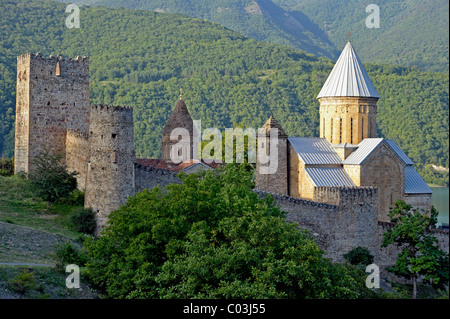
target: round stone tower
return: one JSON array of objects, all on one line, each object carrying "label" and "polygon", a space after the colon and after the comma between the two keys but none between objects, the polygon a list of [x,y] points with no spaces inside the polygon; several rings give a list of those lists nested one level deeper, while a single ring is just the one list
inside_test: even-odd
[{"label": "round stone tower", "polygon": [[97,234],[99,234],[102,228],[106,223],[109,213],[119,208],[126,203],[128,197],[134,195],[135,189],[134,162],[135,158],[134,143],[133,116],[133,111],[131,107],[125,107],[101,105],[92,105],[90,109],[90,119],[88,143],[89,145],[89,156],[85,195],[85,207],[93,209],[96,214],[97,226]]}]

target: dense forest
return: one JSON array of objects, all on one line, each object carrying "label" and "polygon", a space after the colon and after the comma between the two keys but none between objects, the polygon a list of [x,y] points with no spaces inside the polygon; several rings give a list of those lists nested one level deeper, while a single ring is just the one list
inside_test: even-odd
[{"label": "dense forest", "polygon": [[[65,57],[90,56],[90,85],[91,102],[134,106],[136,153],[138,157],[159,157],[162,127],[176,104],[180,88],[192,117],[202,121],[202,128],[215,127],[221,130],[238,124],[244,127],[260,127],[271,114],[275,117],[290,136],[319,136],[319,104],[316,97],[334,64],[330,59],[314,56],[287,46],[255,41],[215,23],[180,15],[127,9],[110,9],[102,7],[81,7],[81,27],[70,29],[65,26],[65,4],[50,1],[24,0],[3,0],[0,15],[0,153],[6,156],[13,156],[13,150],[16,67],[16,56],[28,52],[41,52],[43,56],[61,54]],[[366,68],[381,97],[378,103],[378,136],[394,139],[417,164],[419,171],[425,163],[448,167],[448,74],[424,72],[414,67],[374,64],[366,64]],[[439,183],[448,183],[448,177],[438,176]],[[358,45],[354,44],[355,49],[359,53]]]},{"label": "dense forest", "polygon": [[[347,39],[347,33],[351,31],[351,38],[363,62],[371,62],[417,66],[422,70],[444,72],[449,70],[449,4],[448,0],[380,0],[376,2],[372,0],[351,0],[339,1],[317,0],[147,0],[60,0],[60,1],[84,4],[158,11],[183,14],[216,22],[251,38],[287,45],[318,56],[323,56],[335,59]],[[366,28],[366,20],[372,11],[366,12],[366,7],[374,2],[379,7],[380,28]]]}]

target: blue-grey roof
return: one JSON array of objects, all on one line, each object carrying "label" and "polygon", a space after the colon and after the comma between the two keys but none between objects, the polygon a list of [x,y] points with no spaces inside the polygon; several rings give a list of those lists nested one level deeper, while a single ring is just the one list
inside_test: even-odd
[{"label": "blue-grey roof", "polygon": [[389,147],[405,165],[411,165],[415,164],[412,161],[401,149],[393,140],[389,140],[381,138],[366,138],[359,143],[357,149],[353,152],[345,159],[343,163],[347,165],[361,165],[364,161],[378,146],[381,142],[385,141]]},{"label": "blue-grey roof", "polygon": [[430,194],[433,192],[430,188],[414,168],[413,166],[406,166],[405,171],[405,193],[408,194]]},{"label": "blue-grey roof", "polygon": [[359,58],[350,43],[348,42],[338,59],[320,92],[317,98],[326,97],[336,97],[341,96],[350,97],[354,96],[359,97],[372,97],[379,98],[379,95]]},{"label": "blue-grey roof", "polygon": [[367,138],[363,140],[357,145],[359,147],[349,155],[344,161],[344,165],[361,165],[364,161],[377,147],[383,140],[383,138]]},{"label": "blue-grey roof", "polygon": [[406,165],[411,165],[415,164],[413,162],[393,140],[386,140],[387,143],[390,147],[405,164]]},{"label": "blue-grey roof", "polygon": [[327,140],[323,138],[315,138],[293,137],[289,137],[288,140],[290,144],[295,150],[302,160],[306,165],[313,165],[338,164],[342,164],[342,160],[333,148],[331,143]]},{"label": "blue-grey roof", "polygon": [[353,187],[355,186],[353,182],[347,174],[343,168],[337,167],[306,167],[305,169],[306,173],[310,176],[315,186],[334,186]]}]

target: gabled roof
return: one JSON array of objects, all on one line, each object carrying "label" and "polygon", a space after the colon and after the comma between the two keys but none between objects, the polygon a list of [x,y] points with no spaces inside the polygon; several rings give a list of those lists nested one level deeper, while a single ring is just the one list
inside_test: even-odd
[{"label": "gabled roof", "polygon": [[432,191],[425,181],[422,178],[414,168],[413,166],[406,166],[405,171],[405,194],[432,194]]},{"label": "gabled roof", "polygon": [[361,165],[368,157],[380,144],[384,139],[382,138],[367,138],[363,140],[357,145],[359,147],[349,155],[343,162],[344,165]]},{"label": "gabled roof", "polygon": [[390,147],[397,155],[403,162],[406,165],[413,165],[414,163],[393,140],[386,140],[387,143]]},{"label": "gabled roof", "polygon": [[379,95],[359,58],[353,48],[349,41],[344,48],[336,63],[328,77],[317,98],[328,97],[354,97],[370,97],[379,98]]},{"label": "gabled roof", "polygon": [[306,173],[310,176],[315,186],[321,187],[319,186],[350,187],[354,187],[355,185],[343,168],[339,167],[306,167],[305,169]]},{"label": "gabled roof", "polygon": [[342,164],[342,160],[333,148],[331,143],[327,140],[323,138],[313,138],[293,137],[288,138],[289,143],[294,149],[301,159],[306,165],[323,164],[321,165],[330,164]]},{"label": "gabled roof", "polygon": [[382,138],[366,138],[360,142],[357,146],[358,148],[353,152],[344,160],[343,165],[361,165],[376,148],[384,141],[388,146],[397,156],[405,165],[411,165],[415,164],[412,161],[401,149],[393,140],[389,140]]}]

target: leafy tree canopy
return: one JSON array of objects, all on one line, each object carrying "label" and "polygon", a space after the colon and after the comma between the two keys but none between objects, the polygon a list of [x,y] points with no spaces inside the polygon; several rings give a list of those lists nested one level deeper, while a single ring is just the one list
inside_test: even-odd
[{"label": "leafy tree canopy", "polygon": [[448,284],[449,276],[449,256],[438,247],[436,237],[432,235],[431,231],[437,221],[438,212],[432,207],[430,215],[413,208],[402,200],[398,200],[391,209],[388,215],[394,224],[393,228],[387,230],[381,247],[387,247],[388,245],[395,244],[400,248],[400,252],[394,265],[388,270],[399,276],[412,279],[414,288],[413,293],[413,298],[416,298],[416,281],[420,275],[433,284]]},{"label": "leafy tree canopy", "polygon": [[87,270],[92,281],[112,298],[356,298],[358,286],[350,271],[341,265],[333,263],[325,257],[309,233],[298,228],[296,224],[286,223],[283,212],[278,209],[271,197],[261,199],[253,192],[252,171],[244,164],[230,164],[218,171],[199,174],[181,175],[184,184],[171,185],[164,189],[156,188],[151,191],[146,190],[129,199],[126,205],[110,214],[109,225],[103,231],[101,236],[86,243],[90,259],[87,265]]}]

